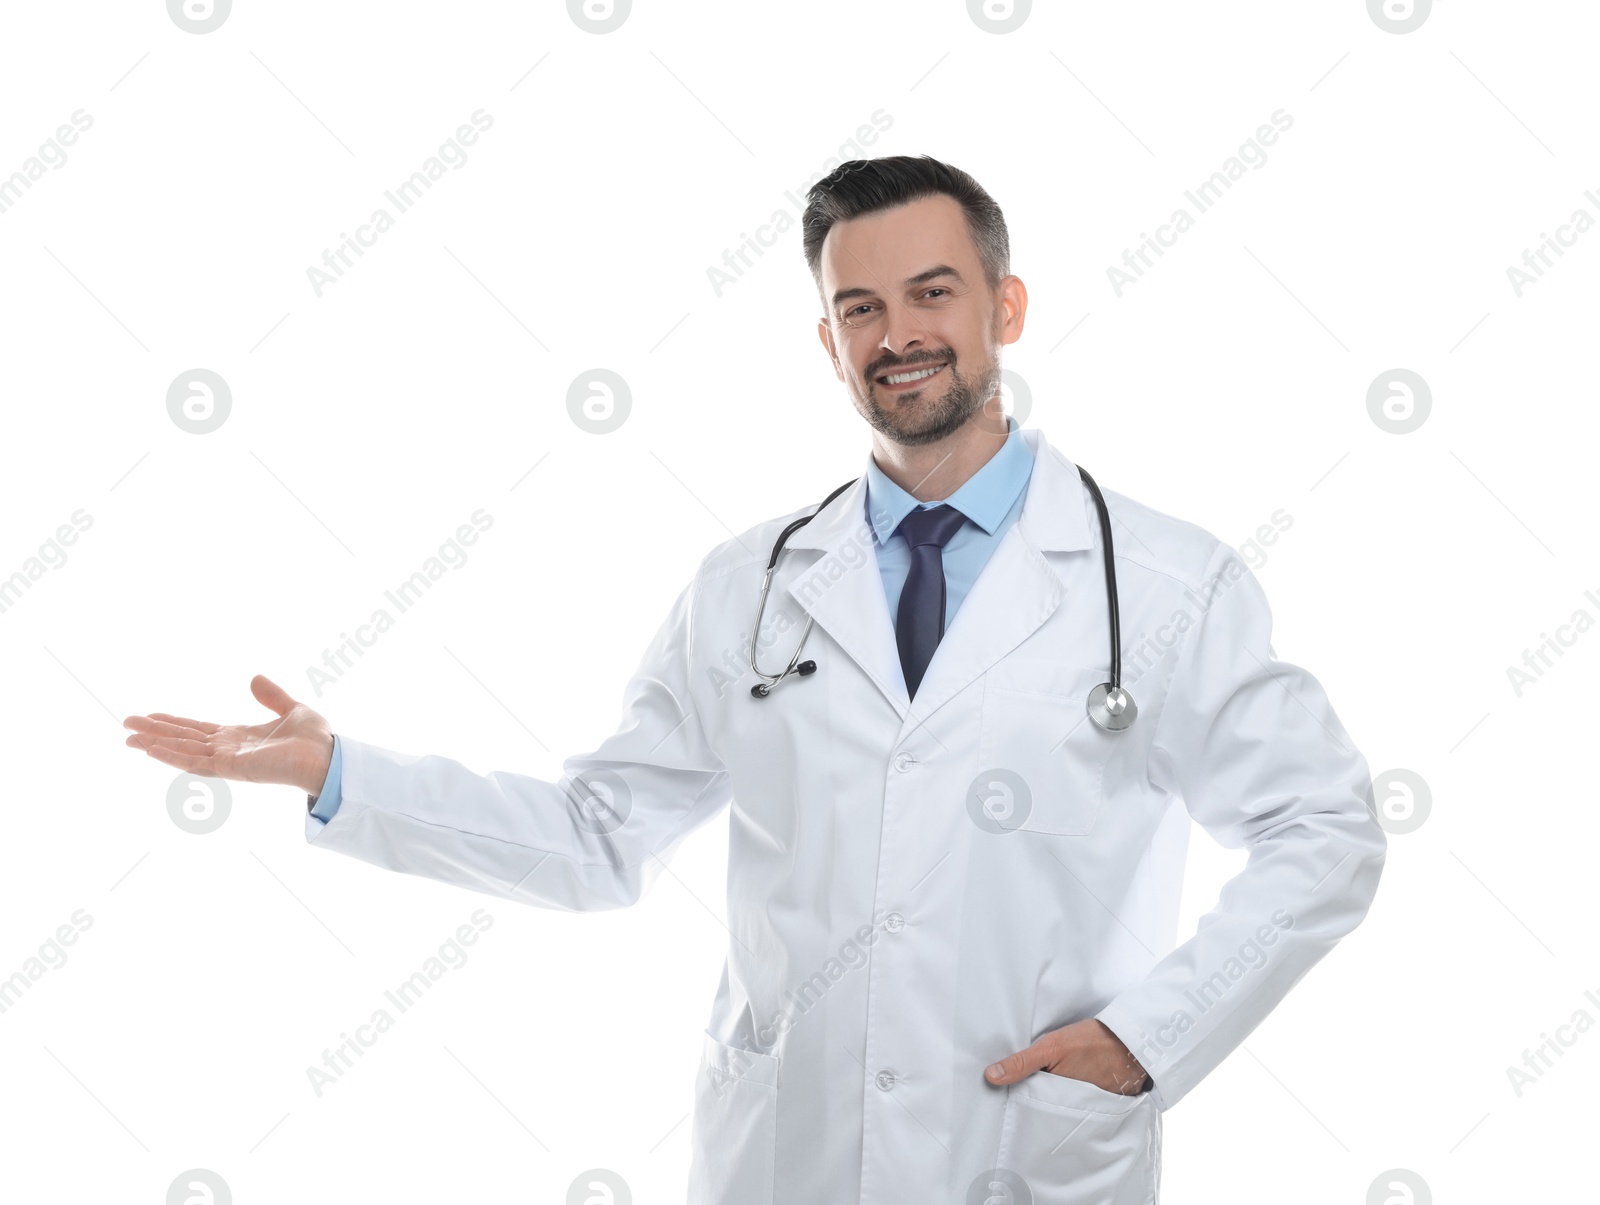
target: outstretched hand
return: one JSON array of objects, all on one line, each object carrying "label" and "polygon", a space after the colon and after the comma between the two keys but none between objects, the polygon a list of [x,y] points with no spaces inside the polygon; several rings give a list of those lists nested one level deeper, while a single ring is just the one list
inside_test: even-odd
[{"label": "outstretched hand", "polygon": [[1146,1075],[1145,1069],[1111,1030],[1096,1018],[1088,1018],[1045,1034],[1026,1049],[1008,1056],[986,1070],[986,1078],[992,1084],[1012,1084],[1037,1071],[1042,1071],[1088,1082],[1107,1091],[1130,1095],[1139,1093]]},{"label": "outstretched hand", "polygon": [[249,683],[256,700],[277,714],[275,719],[255,725],[223,725],[162,713],[127,717],[122,725],[134,732],[124,742],[171,766],[200,775],[241,781],[295,785],[312,795],[319,793],[332,757],[333,737],[327,721],[318,713],[291,698],[282,688],[261,674]]}]

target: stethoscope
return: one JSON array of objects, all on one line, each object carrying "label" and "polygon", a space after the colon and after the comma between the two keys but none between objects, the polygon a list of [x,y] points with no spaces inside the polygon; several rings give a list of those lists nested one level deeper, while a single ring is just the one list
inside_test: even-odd
[{"label": "stethoscope", "polygon": [[[1137,715],[1137,707],[1130,693],[1121,685],[1119,604],[1115,576],[1113,542],[1109,513],[1098,485],[1087,471],[1078,466],[1078,471],[1096,506],[1102,535],[1104,570],[1108,601],[1110,640],[1110,681],[1095,686],[1088,694],[1086,708],[1089,718],[1101,729],[1110,732],[1122,731],[1131,726]],[[783,529],[773,546],[763,579],[756,620],[751,636],[749,658],[751,668],[763,681],[751,687],[752,697],[766,698],[777,685],[792,675],[809,676],[818,669],[814,660],[799,661],[813,623],[813,617],[808,614],[795,651],[786,667],[777,675],[764,673],[757,663],[758,635],[776,564],[788,538],[798,529],[808,523],[847,488],[856,483],[858,478],[845,483],[829,494],[815,511],[792,522]]]}]

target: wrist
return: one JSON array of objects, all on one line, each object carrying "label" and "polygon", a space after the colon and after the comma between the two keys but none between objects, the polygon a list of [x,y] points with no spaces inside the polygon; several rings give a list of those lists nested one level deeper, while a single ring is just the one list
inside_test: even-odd
[{"label": "wrist", "polygon": [[322,735],[316,743],[316,752],[308,757],[303,778],[295,784],[302,787],[308,795],[314,798],[320,794],[331,764],[334,747],[334,735],[329,732]]},{"label": "wrist", "polygon": [[1116,1074],[1118,1091],[1125,1094],[1137,1094],[1150,1089],[1153,1085],[1153,1081],[1143,1066],[1131,1052],[1121,1038],[1102,1021],[1096,1018],[1096,1028],[1104,1049],[1110,1057],[1120,1064]]}]

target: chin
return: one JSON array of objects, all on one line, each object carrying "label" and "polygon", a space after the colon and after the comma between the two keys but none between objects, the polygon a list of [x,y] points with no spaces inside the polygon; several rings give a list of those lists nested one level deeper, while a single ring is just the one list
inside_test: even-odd
[{"label": "chin", "polygon": [[951,381],[936,395],[923,390],[896,395],[882,393],[875,381],[865,380],[862,391],[854,394],[855,408],[874,430],[902,446],[917,446],[937,442],[959,429],[961,422],[951,423],[950,409],[952,405],[951,390],[959,388],[959,381]]},{"label": "chin", "polygon": [[914,446],[937,442],[950,434],[953,429],[945,422],[926,422],[911,426],[900,420],[899,416],[886,415],[881,430],[903,445]]}]

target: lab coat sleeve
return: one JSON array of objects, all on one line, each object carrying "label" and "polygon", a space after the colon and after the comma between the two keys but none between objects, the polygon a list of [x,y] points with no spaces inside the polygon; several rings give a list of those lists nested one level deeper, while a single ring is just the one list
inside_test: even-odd
[{"label": "lab coat sleeve", "polygon": [[592,752],[567,758],[557,782],[500,770],[482,775],[447,757],[404,755],[341,735],[342,768],[339,809],[326,824],[307,815],[306,841],[393,870],[424,876],[529,905],[566,910],[603,910],[636,903],[653,883],[684,837],[714,816],[731,798],[728,772],[709,747],[689,694],[690,638],[697,577],[677,598],[624,689],[621,724]]},{"label": "lab coat sleeve", "polygon": [[1214,908],[1199,920],[1196,934],[1157,962],[1143,978],[1120,992],[1098,1015],[1150,1072],[1158,1109],[1171,1108],[1245,1039],[1308,970],[1363,919],[1374,895],[1386,853],[1386,839],[1368,804],[1370,780],[1367,764],[1336,716],[1321,686],[1308,671],[1272,658],[1270,609],[1258,582],[1232,548],[1218,545],[1196,596],[1204,608],[1185,634],[1153,738],[1149,773],[1153,784],[1182,800],[1191,816],[1224,846],[1249,850],[1245,867],[1224,886]]}]

